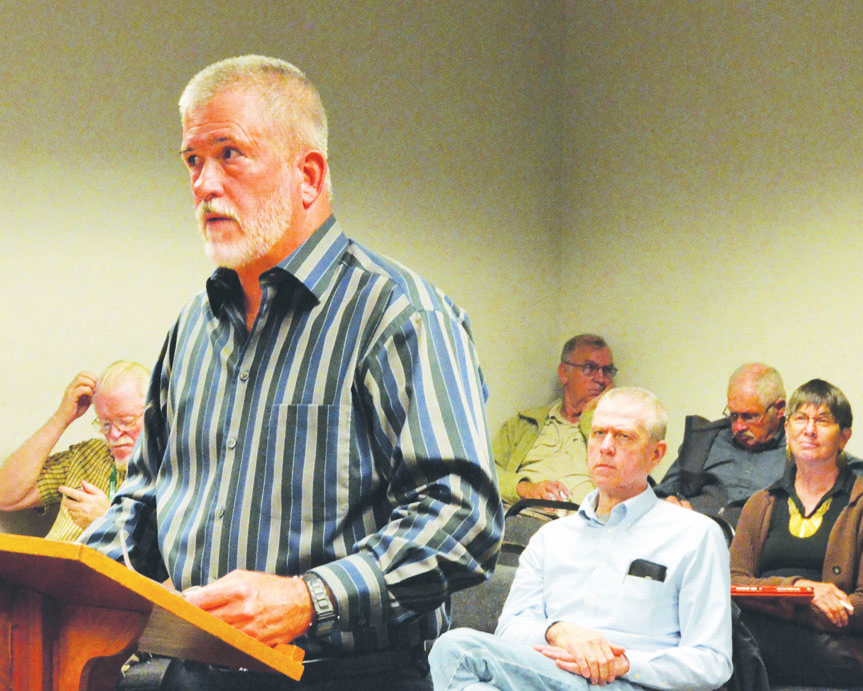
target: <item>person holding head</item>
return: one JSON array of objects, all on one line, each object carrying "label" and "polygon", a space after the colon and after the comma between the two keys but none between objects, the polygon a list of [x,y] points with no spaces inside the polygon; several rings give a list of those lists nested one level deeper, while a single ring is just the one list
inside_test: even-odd
[{"label": "person holding head", "polygon": [[614,365],[611,351],[603,338],[593,334],[578,334],[564,344],[557,372],[562,388],[562,397],[549,405],[522,411],[503,425],[493,441],[493,449],[501,495],[504,501],[515,504],[519,499],[532,498],[580,502],[593,488],[587,471],[586,456],[586,437],[590,428],[590,411],[596,398],[612,386],[617,369]]},{"label": "person holding head", "polygon": [[[51,506],[59,503],[61,507],[46,539],[74,542],[92,521],[106,512],[111,498],[125,478],[128,461],[141,429],[149,370],[137,362],[119,361],[110,365],[99,376],[87,371],[80,372],[67,387],[58,408],[40,428],[6,459],[0,469],[0,511],[10,511]],[[52,450],[71,423],[86,413],[92,405],[97,417],[92,423],[105,439],[93,439],[76,444],[64,451],[51,455]]]},{"label": "person holding head", "polygon": [[[298,68],[279,59],[247,55],[212,64],[193,77],[181,95],[182,159],[189,172],[197,219],[208,256],[218,265],[204,291],[189,302],[170,331],[154,372],[141,443],[131,461],[129,478],[105,518],[91,525],[83,540],[117,560],[126,546],[135,569],[158,578],[163,561],[173,585],[191,602],[269,645],[295,643],[307,651],[306,658],[327,657],[327,664],[307,665],[299,689],[338,684],[355,689],[429,688],[423,643],[444,629],[448,593],[484,580],[495,563],[503,526],[485,415],[486,389],[465,312],[440,291],[413,272],[347,239],[331,213],[326,119],[318,92]],[[176,661],[161,688],[281,688],[282,680]]]},{"label": "person holding head", "polygon": [[745,501],[753,494],[781,477],[786,464],[785,437],[784,429],[785,393],[783,382],[777,370],[762,363],[741,365],[730,377],[727,392],[727,405],[722,419],[711,422],[699,416],[687,416],[683,441],[676,459],[655,489],[656,495],[702,513],[721,515],[734,526]]},{"label": "person holding head", "polygon": [[648,483],[648,475],[665,453],[666,413],[652,393],[638,388],[611,389],[598,400],[588,442],[588,468],[596,487],[574,514],[547,523],[535,533],[524,552],[494,635],[458,628],[443,635],[434,645],[429,659],[436,691],[489,688],[516,691],[525,689],[586,690],[594,684],[621,691],[647,688],[712,690],[721,686],[731,675],[731,613],[729,587],[728,551],[719,527],[708,518],[657,499]]},{"label": "person holding head", "polygon": [[846,687],[863,685],[863,575],[860,568],[863,555],[863,480],[848,468],[844,448],[852,433],[852,413],[850,403],[839,388],[821,379],[812,379],[801,386],[791,395],[785,427],[792,462],[781,479],[753,495],[743,508],[731,548],[732,583],[739,585],[811,586],[814,590],[814,600],[800,604],[798,600],[741,598],[742,619],[756,639],[771,684],[785,684]]}]

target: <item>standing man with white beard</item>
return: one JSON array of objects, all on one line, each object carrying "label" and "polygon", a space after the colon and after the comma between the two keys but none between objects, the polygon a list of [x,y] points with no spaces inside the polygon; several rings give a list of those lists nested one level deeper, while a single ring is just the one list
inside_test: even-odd
[{"label": "standing man with white beard", "polygon": [[331,213],[326,118],[317,92],[300,71],[284,61],[247,55],[211,65],[190,81],[181,98],[183,160],[189,171],[197,216],[208,256],[220,266],[171,329],[154,372],[140,451],[133,458],[125,491],[103,521],[92,526],[84,539],[116,559],[121,556],[123,535],[135,569],[158,577],[163,560],[174,586],[187,592],[186,599],[270,645],[293,642],[328,663],[308,666],[299,686],[282,679],[177,662],[169,670],[162,688],[332,688],[333,683],[354,689],[430,689],[422,644],[445,628],[444,603],[449,593],[481,581],[494,564],[502,529],[502,513],[495,482],[484,406],[486,390],[464,311],[416,274],[346,239]]}]

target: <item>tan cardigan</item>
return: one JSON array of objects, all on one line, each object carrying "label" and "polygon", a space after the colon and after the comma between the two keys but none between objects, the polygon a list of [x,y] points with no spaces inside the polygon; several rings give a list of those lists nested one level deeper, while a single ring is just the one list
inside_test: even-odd
[{"label": "tan cardigan", "polygon": [[[740,606],[765,610],[783,618],[795,620],[821,630],[843,634],[854,634],[850,643],[858,659],[863,667],[863,603],[863,479],[856,477],[851,492],[849,503],[839,514],[829,536],[821,580],[832,583],[848,594],[854,610],[846,627],[840,628],[832,624],[821,611],[809,603],[794,604],[788,599],[781,606],[761,605],[753,599],[739,601]],[[738,585],[792,585],[798,579],[794,577],[780,577],[758,578],[762,547],[767,536],[776,495],[768,490],[760,490],[749,499],[743,509],[730,550],[732,584]]]}]

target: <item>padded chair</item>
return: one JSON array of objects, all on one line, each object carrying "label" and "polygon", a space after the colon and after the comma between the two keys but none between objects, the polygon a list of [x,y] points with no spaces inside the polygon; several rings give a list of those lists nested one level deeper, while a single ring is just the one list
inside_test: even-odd
[{"label": "padded chair", "polygon": [[720,515],[706,514],[706,515],[719,525],[728,546],[730,547],[734,537],[735,530],[731,523]]},{"label": "padded chair", "polygon": [[492,577],[480,584],[452,594],[450,601],[450,610],[453,628],[466,627],[490,633],[494,632],[500,614],[513,582],[517,568],[519,556],[523,550],[523,545],[505,542],[502,546],[498,562]]},{"label": "padded chair", "polygon": [[526,546],[531,536],[544,524],[559,517],[556,513],[549,512],[555,510],[577,511],[579,505],[573,502],[538,499],[523,499],[509,506],[505,513],[504,541]]}]

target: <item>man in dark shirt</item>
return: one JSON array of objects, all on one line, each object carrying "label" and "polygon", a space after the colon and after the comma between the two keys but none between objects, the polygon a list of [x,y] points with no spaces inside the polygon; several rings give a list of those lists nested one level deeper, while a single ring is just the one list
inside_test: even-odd
[{"label": "man in dark shirt", "polygon": [[683,440],[677,458],[655,490],[658,496],[703,513],[720,514],[734,525],[745,502],[754,492],[781,478],[786,461],[784,426],[785,392],[782,380],[777,370],[765,364],[755,363],[742,365],[729,377],[727,405],[722,419],[712,422],[698,416],[688,416]]}]

